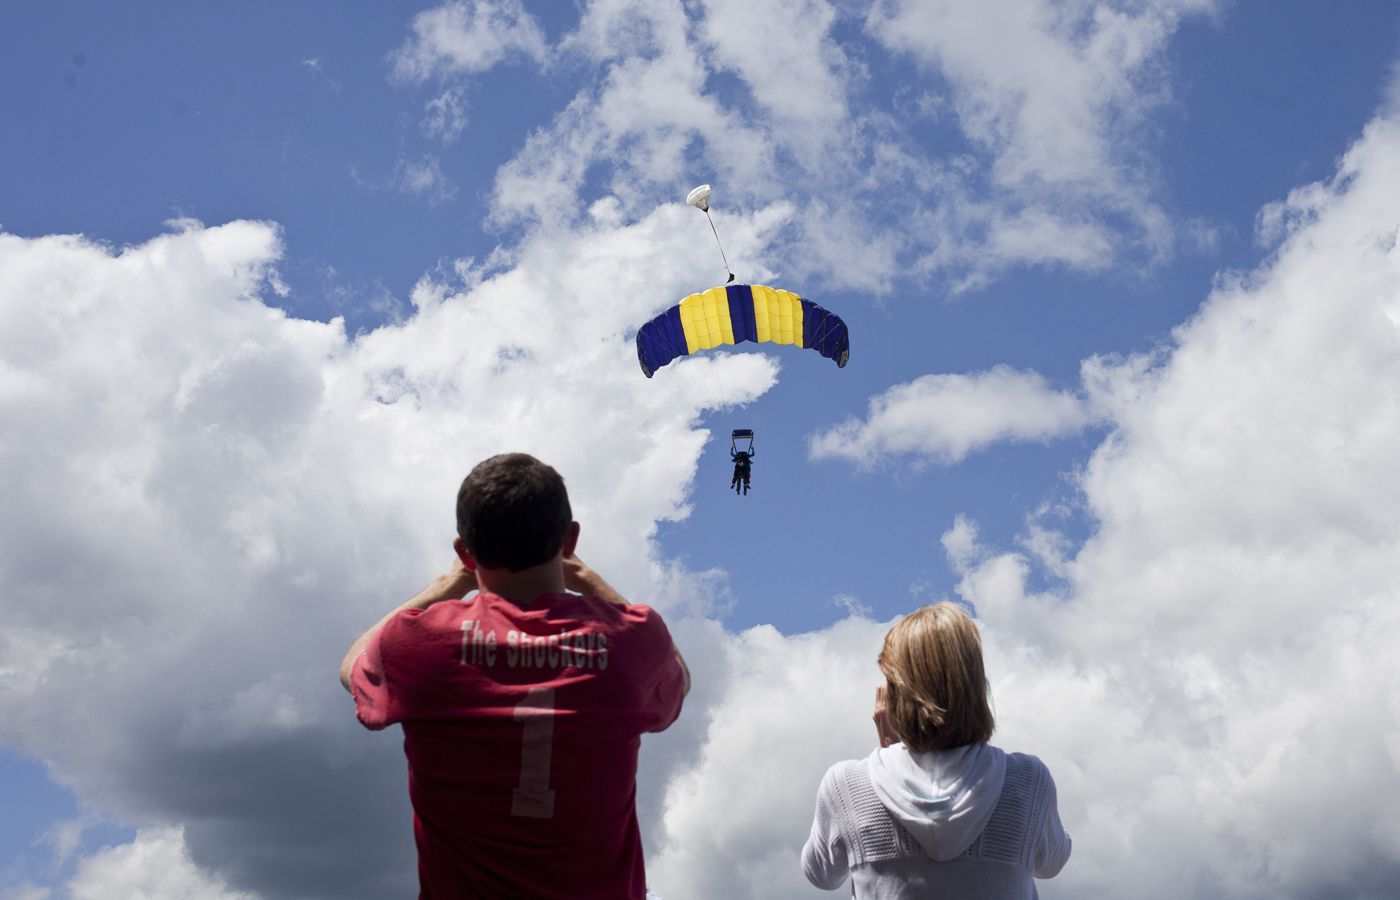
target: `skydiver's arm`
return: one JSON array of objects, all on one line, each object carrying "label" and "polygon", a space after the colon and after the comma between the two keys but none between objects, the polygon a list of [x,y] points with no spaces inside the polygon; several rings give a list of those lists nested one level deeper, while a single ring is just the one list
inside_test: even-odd
[{"label": "skydiver's arm", "polygon": [[340,667],[340,681],[347,691],[351,690],[350,677],[356,660],[371,640],[383,626],[400,612],[425,609],[444,600],[460,599],[477,588],[476,574],[457,560],[450,571],[441,575],[416,595],[393,609],[357,639],[349,648]]},{"label": "skydiver's arm", "polygon": [[[581,594],[595,596],[607,602],[624,607],[629,605],[628,601],[599,575],[574,555],[563,559],[565,587],[569,590]],[[676,658],[681,667],[684,679],[684,692],[688,695],[691,682],[689,669],[677,648]]]}]

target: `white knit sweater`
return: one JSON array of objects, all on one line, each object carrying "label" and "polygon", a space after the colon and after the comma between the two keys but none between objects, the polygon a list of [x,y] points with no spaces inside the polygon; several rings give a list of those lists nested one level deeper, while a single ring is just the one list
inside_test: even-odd
[{"label": "white knit sweater", "polygon": [[[854,896],[862,900],[894,898],[986,898],[990,900],[1035,900],[1038,896],[1033,879],[1053,877],[1068,860],[1072,844],[1058,817],[1054,781],[1041,760],[1028,754],[1005,754],[1005,776],[986,824],[961,854],[945,862],[937,862],[885,806],[871,784],[871,759],[841,761],[828,770],[819,789],[813,828],[802,855],[803,871],[814,886],[834,891],[852,876]],[[899,744],[884,753],[906,751]]]}]

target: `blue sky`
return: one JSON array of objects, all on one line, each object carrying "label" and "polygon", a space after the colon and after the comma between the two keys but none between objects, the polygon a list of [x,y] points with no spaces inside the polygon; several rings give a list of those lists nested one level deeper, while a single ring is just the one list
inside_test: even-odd
[{"label": "blue sky", "polygon": [[[1077,856],[1045,897],[1093,896],[1107,885],[1181,874],[1170,896],[1378,896],[1400,869],[1400,821],[1366,799],[1397,787],[1400,711],[1378,691],[1369,716],[1350,712],[1397,673],[1359,648],[1400,635],[1389,578],[1400,542],[1391,458],[1400,210],[1390,187],[1400,15],[1386,2],[943,3],[496,3],[429,5],[33,5],[3,14],[0,113],[1,420],[0,481],[6,488],[0,653],[0,899],[130,896],[380,897],[412,882],[395,740],[359,732],[332,674],[344,645],[445,563],[452,486],[489,452],[526,448],[562,468],[585,528],[580,552],[633,597],[663,609],[698,678],[683,722],[644,749],[640,806],[654,885],[665,897],[809,896],[794,862],[823,766],[866,751],[874,652],[890,620],[924,602],[952,597],[979,612],[1006,746],[1040,754],[1056,773]],[[849,367],[787,349],[744,347],[641,376],[629,340],[638,323],[725,276],[707,224],[682,198],[702,181],[714,184],[714,220],[739,279],[787,287],[842,315],[852,332]],[[1296,749],[1350,729],[1363,749],[1326,787],[1355,805],[1342,862],[1308,826],[1284,826]],[[753,493],[728,492],[728,430],[758,431]],[[715,802],[751,778],[752,809]],[[1285,701],[1269,683],[1300,671],[1305,683]],[[315,835],[299,856],[278,840]]]}]

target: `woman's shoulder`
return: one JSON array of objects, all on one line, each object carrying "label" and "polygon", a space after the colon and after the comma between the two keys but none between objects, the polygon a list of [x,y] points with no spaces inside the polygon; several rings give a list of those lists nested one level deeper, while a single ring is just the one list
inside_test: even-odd
[{"label": "woman's shoulder", "polygon": [[1006,766],[1003,784],[1003,797],[1018,796],[1038,807],[1048,800],[1053,803],[1056,792],[1055,782],[1048,766],[1037,755],[1021,752],[1005,752]]},{"label": "woman's shoulder", "polygon": [[1001,748],[997,748],[1004,754],[1009,768],[1016,767],[1028,770],[1037,774],[1049,775],[1049,768],[1039,757],[1033,754],[1019,751],[1009,751]]},{"label": "woman's shoulder", "polygon": [[822,784],[848,784],[854,779],[863,778],[868,781],[867,759],[846,759],[835,762],[828,767],[822,780]]},{"label": "woman's shoulder", "polygon": [[819,793],[834,798],[847,798],[868,791],[870,786],[870,772],[867,758],[841,760],[830,765],[824,774],[819,787]]}]

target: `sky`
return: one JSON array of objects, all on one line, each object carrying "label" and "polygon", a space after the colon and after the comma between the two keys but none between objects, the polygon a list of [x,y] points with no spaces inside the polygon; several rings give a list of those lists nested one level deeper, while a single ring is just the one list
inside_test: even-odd
[{"label": "sky", "polygon": [[[1388,899],[1400,877],[1400,468],[1400,9],[1382,0],[1324,4],[1287,0],[875,0],[336,3],[249,3],[8,4],[0,19],[0,364],[0,900],[364,900],[414,895],[416,876],[400,741],[359,727],[335,670],[353,638],[450,563],[454,488],[474,463],[498,451],[531,451],[561,470],[583,529],[578,553],[630,598],[662,611],[695,677],[680,721],[643,742],[637,798],[651,888],[666,899],[815,897],[797,862],[824,770],[875,748],[870,718],[881,638],[900,614],[945,598],[974,611],[983,635],[1001,747],[1039,755],[1053,774],[1075,854],[1041,897]],[[852,335],[849,366],[771,344],[700,354],[643,377],[635,358],[636,327],[726,274],[708,224],[683,198],[699,183],[713,184],[712,218],[738,280],[789,288],[842,316]],[[749,496],[729,492],[728,433],[753,427],[759,447]]]}]

